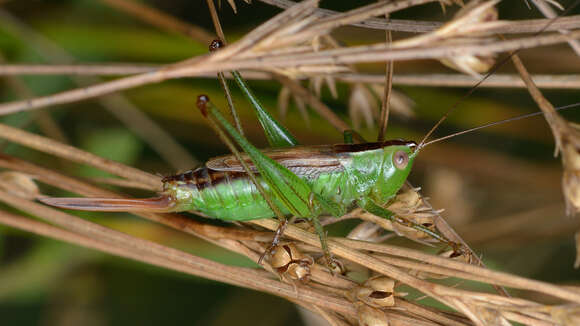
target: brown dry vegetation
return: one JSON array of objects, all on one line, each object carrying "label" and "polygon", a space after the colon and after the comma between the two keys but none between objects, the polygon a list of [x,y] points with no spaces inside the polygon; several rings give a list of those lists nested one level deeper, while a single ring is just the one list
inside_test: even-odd
[{"label": "brown dry vegetation", "polygon": [[[531,0],[549,18],[498,20],[490,10],[497,1],[473,1],[461,15],[446,14],[446,23],[384,19],[403,9],[436,2],[452,13],[459,4],[430,0],[378,2],[340,13],[318,8],[318,1],[267,0],[262,2],[285,9],[234,41],[219,28],[219,13],[209,0],[209,9],[219,36],[230,41],[226,49],[167,64],[78,64],[75,58],[39,34],[7,9],[0,8],[1,25],[15,38],[25,39],[52,65],[6,64],[0,70],[19,99],[0,104],[0,115],[30,111],[35,112],[20,128],[1,123],[0,137],[12,143],[59,158],[47,164],[28,152],[0,155],[0,165],[5,171],[0,177],[0,199],[5,205],[0,212],[0,223],[18,229],[173,270],[282,297],[318,315],[333,325],[506,325],[512,322],[528,325],[574,325],[580,323],[580,293],[577,282],[569,285],[555,275],[550,283],[484,267],[477,249],[502,252],[508,262],[531,265],[516,270],[529,276],[536,263],[516,259],[519,249],[541,239],[566,239],[571,242],[579,222],[564,218],[564,201],[571,215],[578,209],[578,150],[580,146],[577,127],[566,121],[538,91],[516,54],[495,61],[515,60],[516,72],[485,75],[490,59],[527,48],[523,54],[537,67],[540,60],[561,61],[545,63],[550,71],[533,77],[538,87],[546,89],[580,89],[577,58],[580,16],[550,20],[549,1]],[[463,255],[452,258],[431,248],[429,238],[356,209],[340,219],[323,219],[326,225],[354,219],[360,223],[346,232],[347,236],[329,238],[330,250],[348,272],[335,275],[309,257],[320,257],[320,240],[307,226],[289,225],[283,236],[296,246],[292,258],[266,262],[260,267],[236,267],[199,257],[194,250],[180,250],[164,237],[142,236],[120,227],[109,227],[39,203],[35,199],[64,190],[83,196],[120,197],[123,189],[160,190],[159,176],[95,155],[76,147],[47,108],[93,98],[149,145],[163,160],[176,169],[192,167],[197,162],[175,139],[118,92],[183,78],[212,80],[217,72],[240,69],[246,78],[280,82],[282,107],[290,100],[306,120],[310,114],[337,130],[335,141],[351,122],[331,108],[336,85],[350,91],[349,116],[369,140],[382,127],[365,127],[363,121],[395,129],[394,136],[403,116],[414,114],[416,119],[437,119],[452,105],[416,112],[404,103],[397,106],[394,99],[406,97],[391,90],[392,86],[472,86],[482,79],[481,88],[527,88],[545,114],[563,161],[563,167],[528,161],[484,148],[444,142],[425,148],[418,162],[416,180],[421,180],[432,204],[418,197],[409,184],[390,208],[411,219],[426,218],[434,222],[440,232],[453,241],[462,244]],[[275,219],[232,225],[215,225],[180,214],[139,213],[135,215],[204,240],[258,262],[278,225]],[[164,31],[186,35],[204,48],[215,34],[139,2],[127,0],[101,0],[103,4]],[[483,112],[457,110],[463,120],[449,116],[459,129],[488,122],[514,112],[507,98],[496,103],[481,99],[472,105]],[[20,75],[70,74],[76,87],[37,97],[19,80]],[[541,143],[547,149],[545,121],[501,126],[492,137]],[[118,178],[91,178],[71,177],[66,170],[75,163],[86,164]],[[464,72],[443,74],[430,72],[425,60],[442,60]],[[398,74],[409,69],[409,60],[419,60],[425,71]],[[401,130],[400,134],[420,139],[425,132]],[[28,123],[36,124],[43,135],[23,130]],[[369,63],[387,74],[368,74]],[[377,100],[382,94],[391,99],[391,108]],[[456,99],[433,98],[437,104],[454,103]],[[573,259],[562,262],[562,269],[572,270]],[[190,113],[198,119],[191,124],[203,129],[200,116]],[[370,36],[354,40],[351,36],[367,32]],[[104,81],[96,76],[123,76]],[[308,283],[295,280],[307,273]],[[442,215],[430,205],[447,210]],[[562,174],[565,200],[560,192]],[[197,94],[188,94],[191,104]],[[314,132],[304,131],[304,140]],[[476,245],[474,253],[466,248]]]}]

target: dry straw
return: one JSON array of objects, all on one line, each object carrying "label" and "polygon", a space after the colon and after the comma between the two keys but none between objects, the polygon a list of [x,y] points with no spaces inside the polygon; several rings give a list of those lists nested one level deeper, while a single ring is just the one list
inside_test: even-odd
[{"label": "dry straw", "polygon": [[[487,269],[480,264],[475,254],[449,258],[449,253],[439,256],[397,246],[340,238],[330,238],[330,250],[346,267],[365,270],[375,276],[361,283],[329,271],[309,258],[320,255],[320,242],[314,233],[294,225],[287,226],[284,237],[293,243],[282,263],[272,267],[267,263],[260,269],[231,267],[108,228],[40,204],[33,199],[41,197],[30,184],[31,179],[85,196],[121,197],[109,190],[14,157],[1,155],[0,167],[15,174],[3,175],[1,179],[4,184],[18,185],[19,192],[0,190],[0,201],[28,215],[38,217],[40,221],[6,211],[0,211],[0,223],[44,236],[162,267],[283,297],[321,316],[333,325],[507,325],[510,321],[530,325],[578,324],[580,320],[580,291],[576,288],[554,285]],[[349,127],[296,79],[330,75],[335,81],[389,83],[389,69],[384,76],[370,76],[357,73],[352,65],[357,63],[416,59],[421,58],[452,59],[458,56],[490,56],[496,53],[571,41],[580,37],[580,31],[564,31],[578,26],[578,19],[560,19],[544,30],[560,33],[518,37],[508,40],[495,39],[493,33],[533,33],[546,25],[546,19],[515,23],[469,19],[469,36],[462,27],[462,20],[475,12],[470,11],[444,26],[419,22],[387,20],[381,17],[398,10],[435,1],[431,0],[414,0],[375,3],[342,14],[319,9],[316,0],[308,0],[295,4],[289,0],[264,1],[287,9],[221,51],[163,67],[128,65],[3,66],[1,74],[47,73],[100,74],[137,74],[132,76],[47,96],[0,105],[0,114],[45,108],[51,105],[78,101],[173,78],[201,76],[213,76],[221,70],[254,69],[256,78],[274,78],[324,117],[339,131]],[[247,225],[220,227],[206,225],[177,214],[137,213],[142,217],[203,239],[257,261],[267,246],[278,224],[276,220],[256,220]],[[70,161],[92,166],[120,177],[102,182],[153,190],[160,189],[159,177],[91,154],[53,140],[0,124],[0,138]],[[517,56],[512,56],[524,82],[546,114],[564,161],[564,187],[571,212],[578,210],[578,130],[558,116],[534,85]],[[312,47],[335,28],[350,24],[367,28],[422,31],[426,34],[399,42],[347,47]],[[103,0],[103,2],[161,28],[185,34],[204,42],[211,38],[208,33],[144,5],[129,0]],[[415,198],[415,205],[399,206],[400,214],[417,215],[430,219],[448,238],[462,242],[432,208],[411,187],[406,192]],[[401,284],[407,285],[455,310],[451,312],[426,306],[406,299],[398,289]],[[407,76],[406,83],[430,83],[464,85],[474,78],[456,75],[451,77]],[[549,305],[533,299],[507,296],[502,287],[539,293],[551,298]],[[470,280],[495,286],[499,294],[462,289],[460,280]],[[578,87],[577,81],[559,83],[552,75],[535,80],[547,87],[556,85]],[[488,80],[495,85],[519,85],[513,76],[496,76]],[[425,240],[395,225],[385,226],[417,241]],[[343,218],[361,218],[372,221],[376,220],[357,209]],[[373,234],[374,223],[356,229],[356,234]],[[6,11],[0,11],[4,24],[19,25]],[[443,278],[457,279],[456,286],[444,285],[436,280]],[[488,9],[498,1],[489,1],[471,10]],[[393,84],[405,82],[394,74]]]}]

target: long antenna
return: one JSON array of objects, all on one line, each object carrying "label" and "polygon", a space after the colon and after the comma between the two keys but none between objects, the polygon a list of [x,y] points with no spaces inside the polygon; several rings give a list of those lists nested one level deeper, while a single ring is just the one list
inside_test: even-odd
[{"label": "long antenna", "polygon": [[[485,74],[485,76],[469,89],[470,90],[466,93],[458,100],[453,105],[427,133],[423,138],[417,147],[417,150],[419,150],[424,146],[426,141],[432,134],[448,117],[459,105],[465,101],[465,99],[472,95],[477,88],[500,68],[515,54],[516,54],[520,51],[519,49],[512,52],[511,54],[504,58],[492,67],[489,72]],[[561,17],[566,15],[572,11],[579,3],[580,5],[580,0],[576,0],[574,3],[565,10],[560,15],[553,18],[548,21],[544,27],[533,35],[539,35],[552,25],[555,21]]]},{"label": "long antenna", "polygon": [[[531,117],[543,115],[545,114],[542,110],[537,112],[531,113],[518,116],[502,120],[489,123],[476,127],[465,130],[441,137],[425,143],[422,143],[422,147],[425,147],[431,144],[447,139],[481,129],[493,126],[515,121],[520,120]],[[568,109],[576,107],[580,107],[580,102],[556,108],[554,109],[557,111]]]}]

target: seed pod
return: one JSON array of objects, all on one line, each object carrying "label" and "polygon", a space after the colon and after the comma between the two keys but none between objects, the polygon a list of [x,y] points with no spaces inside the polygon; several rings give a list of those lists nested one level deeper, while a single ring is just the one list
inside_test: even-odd
[{"label": "seed pod", "polygon": [[391,307],[395,305],[394,294],[394,289],[395,281],[387,277],[381,276],[377,276],[369,279],[362,285],[353,290],[354,297],[366,304],[370,306],[379,308],[384,307]]},{"label": "seed pod", "polygon": [[292,279],[298,280],[304,283],[309,282],[311,274],[310,267],[312,265],[312,261],[309,262],[304,260],[297,262],[293,262],[289,264],[287,269],[286,274]]},{"label": "seed pod", "polygon": [[274,253],[271,258],[271,265],[276,268],[284,267],[291,263],[293,259],[293,254],[296,254],[298,251],[292,243],[286,244],[281,244],[276,247]]},{"label": "seed pod", "polygon": [[344,263],[339,260],[333,259],[330,263],[325,259],[327,258],[323,256],[318,259],[317,262],[322,265],[327,266],[330,270],[331,273],[336,274],[345,275],[347,271],[346,267],[345,267]]},{"label": "seed pod", "polygon": [[270,260],[272,267],[276,268],[282,276],[288,276],[289,278],[303,282],[308,282],[310,278],[310,267],[313,263],[313,259],[310,257],[301,253],[294,244],[290,243],[279,245],[276,249]]}]

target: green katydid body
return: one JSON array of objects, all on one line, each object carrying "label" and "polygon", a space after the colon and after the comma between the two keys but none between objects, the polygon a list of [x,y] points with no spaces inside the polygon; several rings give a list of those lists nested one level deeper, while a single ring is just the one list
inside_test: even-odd
[{"label": "green katydid body", "polygon": [[[213,159],[200,169],[169,177],[163,179],[164,189],[161,197],[149,199],[54,198],[39,199],[47,204],[63,208],[100,211],[197,211],[207,216],[225,220],[249,220],[275,217],[282,219],[282,215],[292,215],[310,219],[313,223],[328,264],[333,264],[326,240],[326,236],[318,217],[323,211],[337,217],[345,214],[348,208],[355,204],[373,214],[394,221],[393,213],[383,207],[399,190],[409,174],[415,157],[418,153],[418,146],[413,142],[397,140],[377,143],[333,145],[327,146],[298,146],[260,151],[251,144],[222,116],[205,95],[199,95],[198,107],[225,143],[229,143],[234,155]],[[448,242],[444,237],[426,227],[398,217],[396,222],[412,227],[440,240]],[[282,223],[274,238],[271,248],[279,241],[285,222]],[[241,157],[226,134],[245,151],[246,155]]]},{"label": "green katydid body", "polygon": [[[396,141],[389,141],[382,143],[375,143],[352,145],[308,146],[300,146],[287,149],[278,149],[263,151],[265,155],[275,160],[308,183],[313,192],[330,202],[334,203],[344,212],[356,201],[370,198],[382,204],[395,195],[406,179],[412,167],[414,142]],[[236,159],[230,155],[209,160],[205,167],[174,176],[164,178],[164,195],[172,198],[173,205],[171,211],[198,211],[208,216],[226,220],[248,220],[275,217],[274,214]],[[266,191],[271,192],[268,185],[258,174],[258,179]],[[277,203],[283,214],[291,214],[285,206]],[[322,213],[322,208],[314,207],[316,215]],[[398,160],[403,164],[396,165],[394,160]]]},{"label": "green katydid body", "polygon": [[[308,184],[312,191],[328,202],[334,203],[343,213],[356,202],[363,205],[368,198],[379,203],[385,203],[397,193],[410,172],[415,155],[415,143],[401,140],[393,140],[380,143],[324,145],[316,146],[301,146],[261,151],[266,155],[285,167]],[[46,203],[66,208],[85,210],[114,211],[132,211],[145,210],[168,211],[196,211],[210,217],[225,220],[249,220],[275,217],[275,215],[248,176],[239,162],[232,156],[223,156],[212,159],[199,169],[164,178],[162,196],[157,199],[127,199],[73,198],[48,198],[41,200]],[[258,180],[267,192],[271,194],[271,187],[257,174]],[[278,202],[277,205],[285,215],[292,214],[287,207]],[[315,216],[325,211],[319,206],[311,207]],[[255,169],[248,157],[247,162]]]}]

